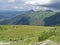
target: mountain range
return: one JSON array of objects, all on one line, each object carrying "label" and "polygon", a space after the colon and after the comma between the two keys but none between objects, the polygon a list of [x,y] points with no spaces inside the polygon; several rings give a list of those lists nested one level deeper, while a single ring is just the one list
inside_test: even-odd
[{"label": "mountain range", "polygon": [[[12,17],[12,18],[1,21],[0,20],[0,25],[31,25],[44,26],[53,26],[60,25],[60,12],[54,12],[49,10],[45,11],[35,11],[31,10],[24,13],[20,14],[15,13],[17,14],[15,15],[16,14],[11,15]],[[10,17],[9,15],[8,19]],[[13,12],[12,11],[12,13],[13,13]],[[0,12],[0,14],[1,14],[1,13]],[[3,14],[4,14],[4,13],[3,12]],[[10,12],[10,14],[11,14],[11,13]],[[13,16],[14,16],[14,17],[13,18]]]},{"label": "mountain range", "polygon": [[3,20],[12,18],[16,16],[24,13],[26,11],[0,11],[0,19],[4,19]]}]

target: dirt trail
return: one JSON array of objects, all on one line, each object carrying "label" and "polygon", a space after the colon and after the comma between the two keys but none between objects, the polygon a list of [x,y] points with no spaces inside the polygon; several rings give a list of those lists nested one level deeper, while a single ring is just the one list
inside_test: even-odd
[{"label": "dirt trail", "polygon": [[42,42],[38,42],[34,45],[59,45],[59,44],[51,40],[46,40]]},{"label": "dirt trail", "polygon": [[10,44],[10,42],[0,42],[0,45],[6,45]]},{"label": "dirt trail", "polygon": [[50,44],[51,45],[59,45],[55,42],[50,40],[48,40],[44,41],[41,45],[46,45]]}]

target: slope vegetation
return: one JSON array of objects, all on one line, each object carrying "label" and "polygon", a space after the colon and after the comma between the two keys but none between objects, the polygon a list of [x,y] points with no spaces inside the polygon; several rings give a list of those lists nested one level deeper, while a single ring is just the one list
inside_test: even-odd
[{"label": "slope vegetation", "polygon": [[[59,44],[60,42],[60,27],[50,27],[36,26],[22,26],[16,25],[18,26],[12,25],[14,26],[10,25],[4,25],[6,26],[2,25],[4,26],[0,26],[0,42],[4,43],[7,42],[8,44],[13,45],[41,45],[39,44],[44,45],[42,44],[48,45]],[[12,44],[10,44],[10,43],[11,43]]]},{"label": "slope vegetation", "polygon": [[60,12],[46,12],[38,11],[36,12],[28,12],[21,15],[19,15],[11,19],[6,20],[4,21],[0,21],[1,26],[2,25],[7,25],[5,24],[10,25],[32,25],[45,26],[43,25],[47,26],[60,25],[60,19],[59,21],[60,17]]}]

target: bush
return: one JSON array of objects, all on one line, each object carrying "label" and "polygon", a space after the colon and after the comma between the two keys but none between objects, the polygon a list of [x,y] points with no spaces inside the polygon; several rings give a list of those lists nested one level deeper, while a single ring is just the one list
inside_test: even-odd
[{"label": "bush", "polygon": [[23,36],[22,38],[21,36],[20,40],[24,40]]},{"label": "bush", "polygon": [[56,32],[55,31],[57,30],[53,29],[52,30],[48,30],[41,33],[38,37],[38,41],[42,41],[45,40],[54,35],[56,35]]}]

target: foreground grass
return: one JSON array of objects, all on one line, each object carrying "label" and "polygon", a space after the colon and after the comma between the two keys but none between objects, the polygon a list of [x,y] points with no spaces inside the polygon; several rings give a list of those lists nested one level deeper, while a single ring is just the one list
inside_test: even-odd
[{"label": "foreground grass", "polygon": [[41,32],[45,30],[49,30],[51,28],[49,27],[50,28],[46,27],[34,26],[0,26],[0,40],[10,41],[8,40],[13,39],[19,40],[20,38],[24,38],[25,39],[31,37],[33,37],[37,35]]},{"label": "foreground grass", "polygon": [[13,42],[9,45],[29,45],[31,43],[33,45],[34,43],[43,41],[47,39],[54,40],[52,41],[60,42],[60,34],[59,36],[60,32],[60,27],[52,27],[38,26],[24,26],[20,25],[22,26],[16,25],[1,25],[0,28],[0,41]]}]

